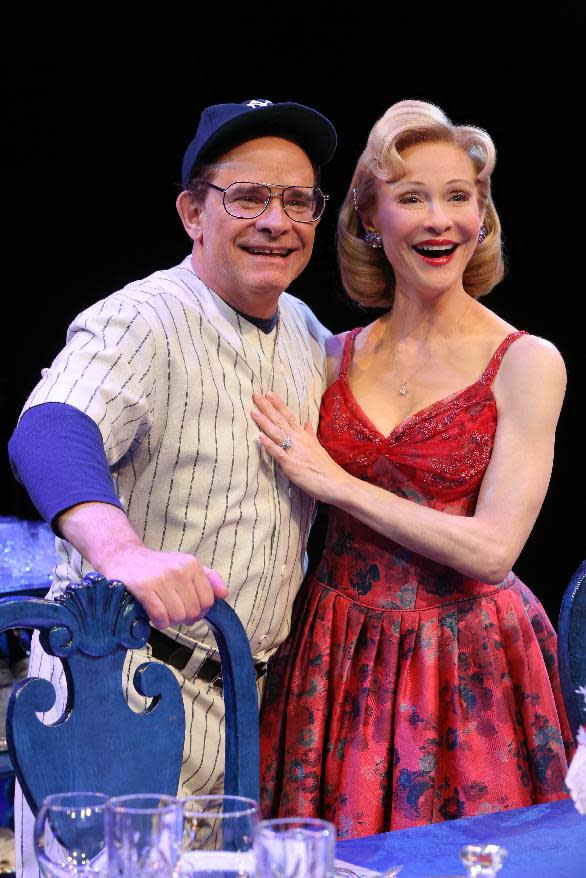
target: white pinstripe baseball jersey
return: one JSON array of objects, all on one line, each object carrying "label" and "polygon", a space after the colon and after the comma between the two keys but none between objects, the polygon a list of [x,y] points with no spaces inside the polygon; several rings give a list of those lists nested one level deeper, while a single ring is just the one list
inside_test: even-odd
[{"label": "white pinstripe baseball jersey", "polygon": [[[272,389],[281,396],[299,418],[317,427],[320,401],[325,385],[324,329],[306,305],[288,294],[280,295],[278,328],[267,336],[233,310],[195,276],[188,257],[180,265],[131,284],[80,314],[70,327],[67,344],[30,396],[24,409],[46,402],[63,402],[77,407],[95,421],[101,432],[117,492],[136,531],[150,548],[194,553],[201,563],[218,570],[231,588],[228,599],[244,623],[255,657],[265,658],[287,635],[292,602],[303,575],[306,542],[314,503],[288,481],[261,448],[257,429],[249,418],[253,393]],[[60,540],[60,563],[53,592],[84,575],[90,567],[70,545]],[[178,631],[181,642],[213,643],[203,622],[190,629],[182,626]]]},{"label": "white pinstripe baseball jersey", "polygon": [[[116,490],[137,533],[153,549],[193,552],[201,563],[220,572],[230,587],[228,600],[242,619],[256,659],[265,659],[288,634],[292,604],[304,574],[306,542],[315,503],[288,481],[260,445],[257,429],[249,417],[253,392],[276,391],[302,422],[308,421],[316,428],[326,377],[324,341],[328,333],[303,302],[284,292],[280,297],[277,328],[267,335],[232,309],[195,276],[189,256],[178,266],[133,283],[84,311],[71,323],[66,344],[27,401],[25,409],[47,402],[62,402],[76,407],[93,419],[100,429]],[[196,649],[189,664],[180,675],[186,713],[186,741],[180,787],[181,794],[222,791],[224,702],[218,691],[199,684],[195,672],[216,644],[204,621],[189,628],[183,626],[166,632]],[[59,594],[70,581],[78,581],[91,567],[67,541],[57,540],[60,559],[50,593]],[[35,637],[29,673],[52,679],[61,697],[45,721],[54,721],[62,710],[64,681],[61,663],[44,654]],[[17,853],[20,874],[36,874],[28,839],[32,818],[17,792],[14,815],[23,832]],[[126,685],[144,655],[137,652],[127,662]]]}]

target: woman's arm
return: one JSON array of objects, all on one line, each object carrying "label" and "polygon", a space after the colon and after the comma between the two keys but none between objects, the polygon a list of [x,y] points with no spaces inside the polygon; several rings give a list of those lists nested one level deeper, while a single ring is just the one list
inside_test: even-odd
[{"label": "woman's arm", "polygon": [[[530,533],[541,507],[551,475],[555,432],[565,389],[565,368],[560,354],[549,342],[526,335],[513,345],[506,354],[493,386],[499,414],[492,456],[483,479],[474,515],[462,517],[424,507],[352,476],[336,464],[319,444],[308,425],[303,430],[279,399],[273,395],[254,398],[259,411],[253,413],[253,418],[262,431],[261,442],[289,478],[305,491],[323,502],[339,507],[375,530],[409,549],[471,577],[496,584],[504,578],[519,555]],[[294,444],[286,453],[279,445],[287,433]]]}]

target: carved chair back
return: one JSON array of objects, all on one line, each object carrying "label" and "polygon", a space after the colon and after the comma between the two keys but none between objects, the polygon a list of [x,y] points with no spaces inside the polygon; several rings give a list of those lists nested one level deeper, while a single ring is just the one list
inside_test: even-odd
[{"label": "carved chair back", "polygon": [[[127,651],[145,646],[151,628],[143,609],[119,582],[108,581],[97,573],[88,574],[81,583],[68,586],[64,594],[53,601],[32,597],[0,598],[0,632],[9,628],[37,628],[45,651],[61,660],[67,683],[67,702],[60,720],[45,726],[40,717],[55,705],[55,693],[50,681],[32,677],[19,684],[12,693],[7,716],[7,740],[9,753],[25,797],[35,815],[44,797],[55,792],[93,790],[113,796],[136,792],[177,794],[185,731],[184,709],[179,683],[170,669],[159,662],[144,662],[135,672],[133,684],[139,694],[152,700],[147,709],[137,714],[126,702],[122,686],[123,667]],[[226,792],[258,799],[259,783],[258,724],[256,680],[247,637],[236,614],[224,601],[217,601],[207,617],[217,641],[221,659],[226,711]]]}]

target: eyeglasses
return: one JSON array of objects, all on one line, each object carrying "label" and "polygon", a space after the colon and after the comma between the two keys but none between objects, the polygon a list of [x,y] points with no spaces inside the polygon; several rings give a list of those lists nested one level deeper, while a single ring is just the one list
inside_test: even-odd
[{"label": "eyeglasses", "polygon": [[235,182],[224,188],[218,186],[207,181],[197,181],[223,193],[223,205],[227,213],[235,218],[250,219],[260,216],[267,208],[272,198],[277,198],[282,201],[283,209],[287,216],[293,221],[305,223],[315,223],[322,215],[329,196],[324,194],[318,187],[290,186],[280,187],[283,192],[273,193],[270,186],[266,184],[247,182]]}]

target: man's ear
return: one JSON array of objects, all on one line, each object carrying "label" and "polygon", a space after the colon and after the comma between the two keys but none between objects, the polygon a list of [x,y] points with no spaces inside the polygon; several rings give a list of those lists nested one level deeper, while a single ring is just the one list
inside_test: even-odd
[{"label": "man's ear", "polygon": [[179,195],[176,202],[176,207],[184,227],[189,237],[194,241],[201,241],[202,233],[202,205],[198,204],[189,192],[183,190]]}]

